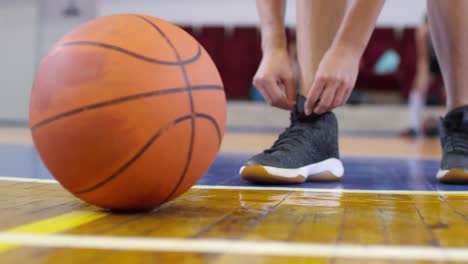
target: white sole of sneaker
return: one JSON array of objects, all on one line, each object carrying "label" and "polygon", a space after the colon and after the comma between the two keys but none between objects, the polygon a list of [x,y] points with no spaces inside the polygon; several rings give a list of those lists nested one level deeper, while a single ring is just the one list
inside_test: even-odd
[{"label": "white sole of sneaker", "polygon": [[468,171],[463,169],[457,169],[445,170],[439,169],[439,170],[436,175],[438,181],[442,182],[443,183],[461,183],[468,184]]},{"label": "white sole of sneaker", "polygon": [[258,165],[254,165],[244,166],[241,168],[239,173],[242,179],[254,182],[273,183],[300,183],[308,181],[336,181],[341,179],[344,174],[344,168],[342,162],[338,159],[332,158],[324,161],[305,166],[299,168],[289,169]]}]

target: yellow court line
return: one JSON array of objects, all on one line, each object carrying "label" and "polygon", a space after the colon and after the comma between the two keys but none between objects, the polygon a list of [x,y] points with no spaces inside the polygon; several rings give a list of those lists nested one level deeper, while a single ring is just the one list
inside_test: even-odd
[{"label": "yellow court line", "polygon": [[[82,211],[75,211],[54,217],[38,221],[6,230],[2,233],[7,234],[22,234],[26,233],[31,234],[43,234],[41,235],[52,234],[62,232],[75,228],[84,224],[89,223],[106,216],[106,213],[93,211],[92,210],[88,211],[80,210]],[[0,253],[11,249],[19,246],[19,245],[7,243],[8,244],[2,243],[4,244],[0,244]]]}]

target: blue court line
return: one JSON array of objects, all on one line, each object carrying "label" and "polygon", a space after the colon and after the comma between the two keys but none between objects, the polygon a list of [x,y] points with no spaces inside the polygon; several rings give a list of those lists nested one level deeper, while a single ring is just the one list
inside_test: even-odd
[{"label": "blue court line", "polygon": [[[370,158],[359,158],[343,157],[343,161],[345,169],[345,175],[340,182],[310,182],[286,186],[290,188],[316,188],[333,189],[356,190],[390,190],[409,191],[413,190],[418,191],[468,191],[468,185],[453,185],[441,184],[437,182],[435,175],[439,167],[439,161],[426,159]],[[197,184],[202,185],[250,186],[254,186],[251,183],[241,180],[238,175],[238,171],[245,161],[249,158],[251,154],[241,153],[222,153],[208,172]],[[280,185],[267,185],[270,187]]]},{"label": "blue court line", "polygon": [[[367,158],[344,157],[345,175],[341,182],[311,182],[295,185],[288,185],[289,188],[317,188],[332,189],[365,190],[438,191],[468,191],[468,185],[453,185],[441,184],[436,181],[435,174],[439,167],[439,161],[427,159]],[[32,145],[0,145],[0,175],[5,176],[46,179],[52,179],[52,177],[41,161]],[[197,184],[202,185],[251,186],[256,186],[239,178],[238,173],[239,169],[251,154],[245,153],[221,153],[207,173]],[[271,187],[280,185],[267,185]]]},{"label": "blue court line", "polygon": [[0,119],[0,127],[3,128],[28,128],[29,126],[29,122],[26,120],[7,119]]}]

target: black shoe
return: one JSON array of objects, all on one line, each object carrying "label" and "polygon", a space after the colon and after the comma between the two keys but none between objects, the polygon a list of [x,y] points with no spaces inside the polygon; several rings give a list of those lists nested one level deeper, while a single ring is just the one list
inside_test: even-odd
[{"label": "black shoe", "polygon": [[419,134],[415,129],[410,128],[405,130],[400,133],[400,137],[411,138],[417,138]]},{"label": "black shoe", "polygon": [[448,113],[445,118],[441,119],[439,132],[440,132],[442,148],[443,151],[441,165],[436,177],[440,182],[447,183],[468,183],[468,105],[454,110]]},{"label": "black shoe", "polygon": [[439,124],[438,119],[430,117],[432,118],[427,118],[423,123],[423,132],[426,137],[433,138],[439,136]]},{"label": "black shoe", "polygon": [[320,115],[305,116],[303,111],[305,98],[301,96],[298,96],[296,110],[291,113],[291,124],[279,137],[272,147],[257,155],[248,160],[245,165],[240,170],[240,175],[242,179],[254,182],[273,183],[301,183],[307,181],[333,181],[338,180],[344,175],[344,169],[342,163],[339,158],[338,143],[338,130],[337,121],[335,115],[331,112]]}]

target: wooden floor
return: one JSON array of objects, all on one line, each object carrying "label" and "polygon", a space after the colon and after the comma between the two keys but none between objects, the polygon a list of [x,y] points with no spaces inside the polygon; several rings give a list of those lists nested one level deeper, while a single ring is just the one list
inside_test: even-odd
[{"label": "wooden floor", "polygon": [[[372,190],[365,187],[352,189],[332,188],[302,188],[295,186],[233,186],[197,185],[181,197],[149,213],[127,214],[110,213],[80,202],[54,181],[6,177],[0,177],[0,209],[0,263],[371,263],[468,263],[468,191],[413,190]],[[378,157],[384,159],[438,159],[440,155],[439,140],[411,140],[389,137],[343,136],[340,141],[342,156],[347,157]],[[222,149],[222,153],[255,152],[271,144],[275,137],[275,133],[227,133]],[[27,132],[16,130],[14,134],[3,131],[2,144],[30,144]],[[369,170],[369,181],[371,181],[373,170]]]},{"label": "wooden floor", "polygon": [[[106,213],[80,202],[63,190],[58,184],[5,181],[0,181],[0,191],[6,199],[1,200],[2,209],[0,242],[11,241],[0,245],[1,263],[121,263],[148,263],[155,261],[174,263],[268,263],[371,263],[395,263],[395,259],[410,259],[402,263],[414,263],[410,260],[427,260],[418,263],[451,263],[443,260],[458,257],[462,260],[467,260],[468,218],[468,194],[391,192],[336,192],[308,191],[220,189],[194,188],[183,196],[151,213],[129,214],[116,214]],[[225,248],[216,247],[227,243]]]}]

